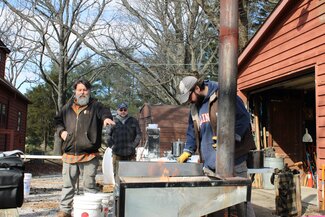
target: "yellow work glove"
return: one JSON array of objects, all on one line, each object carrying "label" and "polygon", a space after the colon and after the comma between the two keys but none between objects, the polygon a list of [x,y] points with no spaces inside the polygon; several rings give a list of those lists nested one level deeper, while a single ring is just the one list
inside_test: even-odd
[{"label": "yellow work glove", "polygon": [[177,158],[177,162],[179,163],[183,163],[187,161],[187,160],[191,155],[191,153],[184,151],[186,152],[184,152]]},{"label": "yellow work glove", "polygon": [[217,136],[213,136],[212,138],[214,142],[212,145],[212,146],[216,151],[217,145]]}]

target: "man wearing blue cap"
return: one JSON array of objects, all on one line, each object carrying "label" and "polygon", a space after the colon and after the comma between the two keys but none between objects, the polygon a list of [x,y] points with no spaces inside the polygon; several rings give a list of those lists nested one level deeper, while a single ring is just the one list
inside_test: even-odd
[{"label": "man wearing blue cap", "polygon": [[128,107],[127,103],[123,102],[118,105],[117,115],[114,119],[116,125],[112,126],[109,126],[107,133],[108,135],[108,140],[107,142],[109,147],[112,148],[113,157],[113,161],[114,175],[116,177],[118,170],[118,161],[135,161],[136,155],[135,148],[138,146],[141,139],[141,132],[138,121],[137,119],[133,117],[128,115]]}]

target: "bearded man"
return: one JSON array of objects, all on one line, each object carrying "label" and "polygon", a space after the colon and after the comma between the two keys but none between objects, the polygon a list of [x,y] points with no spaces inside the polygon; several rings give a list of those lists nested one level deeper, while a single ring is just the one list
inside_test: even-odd
[{"label": "bearded man", "polygon": [[57,216],[60,217],[71,217],[73,199],[75,191],[75,186],[80,174],[82,174],[84,192],[96,193],[99,189],[97,188],[95,178],[99,164],[99,149],[101,146],[101,135],[103,126],[111,125],[115,125],[112,115],[109,108],[105,108],[102,104],[95,99],[91,97],[91,85],[89,81],[84,79],[80,79],[75,82],[74,86],[74,99],[70,101],[64,106],[59,114],[55,118],[55,122],[57,133],[62,140],[62,154],[63,168],[62,172],[63,178],[63,186],[60,205],[60,210]]},{"label": "bearded man", "polygon": [[[186,76],[180,81],[179,88],[180,93],[177,97],[181,104],[190,103],[191,107],[188,124],[186,144],[182,154],[177,160],[180,164],[186,162],[188,158],[198,150],[201,160],[204,166],[203,170],[209,175],[214,173],[217,154],[216,152],[217,136],[216,132],[217,128],[218,106],[218,93],[219,87],[217,82],[199,79],[193,76]],[[235,159],[234,176],[243,177],[247,178],[248,177],[246,161],[250,150],[255,148],[255,144],[252,135],[250,121],[250,115],[241,99],[237,95],[236,102],[235,133]],[[252,206],[250,202],[248,202],[246,212],[248,217],[256,217]],[[242,204],[236,205],[238,216],[245,214],[245,208]],[[222,211],[208,216],[223,216]]]}]

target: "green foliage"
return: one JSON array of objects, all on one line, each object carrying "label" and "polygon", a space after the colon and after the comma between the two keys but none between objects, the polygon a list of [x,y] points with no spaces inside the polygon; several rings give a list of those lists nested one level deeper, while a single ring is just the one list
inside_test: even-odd
[{"label": "green foliage", "polygon": [[55,115],[55,107],[53,106],[53,102],[51,98],[51,93],[50,88],[46,85],[39,85],[28,91],[26,95],[32,103],[28,106],[27,127],[27,134],[26,143],[31,146],[35,146],[33,149],[40,147],[42,145],[49,146],[53,146],[53,137],[54,133],[53,128],[53,119]]},{"label": "green foliage", "polygon": [[275,0],[273,1],[250,1],[249,4],[249,11],[247,15],[248,17],[248,27],[249,37],[250,39],[265,21],[272,11],[279,1],[280,0]]},{"label": "green foliage", "polygon": [[28,154],[42,154],[40,153],[44,154],[44,150],[42,150],[42,148],[38,145],[27,144],[25,147],[25,153]]},{"label": "green foliage", "polygon": [[117,65],[109,65],[109,63],[102,62],[104,70],[102,72],[98,77],[93,83],[93,87],[92,94],[98,99],[105,105],[110,107],[112,110],[116,110],[119,103],[123,102],[127,102],[129,105],[129,113],[132,115],[136,115],[138,111],[139,107],[143,105],[143,98],[140,98],[139,93],[141,90],[141,86],[133,76],[128,72]]}]

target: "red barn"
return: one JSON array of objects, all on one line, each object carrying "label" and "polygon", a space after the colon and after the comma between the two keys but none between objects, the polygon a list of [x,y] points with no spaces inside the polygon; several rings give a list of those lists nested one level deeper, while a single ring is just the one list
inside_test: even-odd
[{"label": "red barn", "polygon": [[24,151],[25,149],[26,124],[27,116],[27,108],[29,101],[27,98],[8,82],[4,79],[5,71],[5,66],[6,58],[10,51],[4,44],[0,39],[0,151],[4,151],[18,149]]},{"label": "red barn", "polygon": [[[285,157],[285,163],[292,164],[303,160],[305,166],[302,174],[311,172],[315,181],[314,187],[318,186],[319,192],[319,201],[323,200],[321,196],[321,182],[322,174],[321,169],[325,162],[325,1],[315,0],[282,0],[274,10],[264,24],[250,41],[239,57],[238,64],[238,76],[237,85],[239,93],[246,101],[254,116],[254,128],[257,145],[264,147],[274,147],[277,154]],[[313,139],[308,141],[308,137]]]}]

